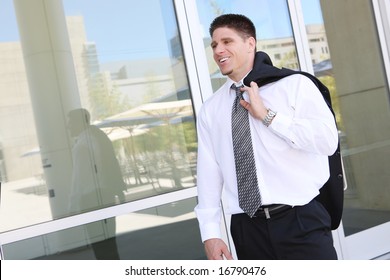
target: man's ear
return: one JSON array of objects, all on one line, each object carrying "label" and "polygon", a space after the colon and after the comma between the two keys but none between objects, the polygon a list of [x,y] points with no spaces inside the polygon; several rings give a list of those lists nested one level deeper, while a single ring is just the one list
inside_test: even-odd
[{"label": "man's ear", "polygon": [[248,52],[255,52],[256,46],[256,41],[254,37],[249,37],[248,40],[249,45],[249,49]]}]

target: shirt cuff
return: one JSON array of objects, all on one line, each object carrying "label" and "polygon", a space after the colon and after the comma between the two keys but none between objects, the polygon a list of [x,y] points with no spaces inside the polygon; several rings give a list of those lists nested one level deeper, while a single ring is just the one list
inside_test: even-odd
[{"label": "shirt cuff", "polygon": [[220,224],[207,224],[200,228],[202,242],[206,242],[205,241],[213,238],[217,238],[221,239],[222,238],[221,233]]},{"label": "shirt cuff", "polygon": [[292,119],[280,113],[277,113],[277,114],[272,121],[270,125],[275,131],[279,131],[282,133],[285,131],[289,131],[290,128],[292,124]]},{"label": "shirt cuff", "polygon": [[294,145],[294,140],[293,142],[291,132],[291,128],[293,121],[291,118],[285,115],[278,113],[277,114],[274,118],[269,126],[274,132],[282,138],[284,139],[291,144]]},{"label": "shirt cuff", "polygon": [[220,208],[207,209],[203,209],[196,207],[195,210],[198,219],[202,242],[212,238],[222,238],[221,231],[221,227],[220,223],[221,217],[221,212]]}]

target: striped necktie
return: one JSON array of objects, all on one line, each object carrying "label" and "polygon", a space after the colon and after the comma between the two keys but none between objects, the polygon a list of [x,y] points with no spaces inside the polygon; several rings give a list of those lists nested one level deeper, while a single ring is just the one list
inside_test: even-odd
[{"label": "striped necktie", "polygon": [[239,103],[243,97],[240,89],[244,86],[236,86],[234,83],[231,87],[236,93],[236,97],[232,109],[232,132],[233,146],[235,162],[237,183],[238,188],[239,204],[242,210],[251,217],[252,217],[261,205],[261,199],[259,190],[254,157],[249,121],[248,111],[242,106]]}]

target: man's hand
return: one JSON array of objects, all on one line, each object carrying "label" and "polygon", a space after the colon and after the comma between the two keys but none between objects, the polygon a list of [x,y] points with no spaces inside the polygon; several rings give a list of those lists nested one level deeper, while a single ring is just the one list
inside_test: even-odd
[{"label": "man's hand", "polygon": [[250,84],[250,87],[244,86],[242,90],[248,92],[249,98],[250,103],[244,100],[241,100],[240,103],[253,117],[263,121],[268,112],[267,108],[264,106],[263,102],[258,93],[259,88],[258,87],[256,83],[252,81]]},{"label": "man's hand", "polygon": [[226,245],[222,240],[217,238],[213,238],[213,239],[206,240],[204,243],[206,255],[209,260],[222,260],[225,258],[224,257],[229,260],[232,260],[233,258]]}]

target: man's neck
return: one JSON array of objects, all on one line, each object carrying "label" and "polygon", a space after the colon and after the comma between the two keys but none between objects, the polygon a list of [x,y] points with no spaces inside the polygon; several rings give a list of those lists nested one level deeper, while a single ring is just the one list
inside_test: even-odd
[{"label": "man's neck", "polygon": [[242,75],[241,78],[238,79],[237,77],[228,76],[230,79],[231,80],[236,83],[239,83],[243,81],[246,76],[250,73],[252,69],[251,69],[246,73],[244,74],[246,75]]}]

